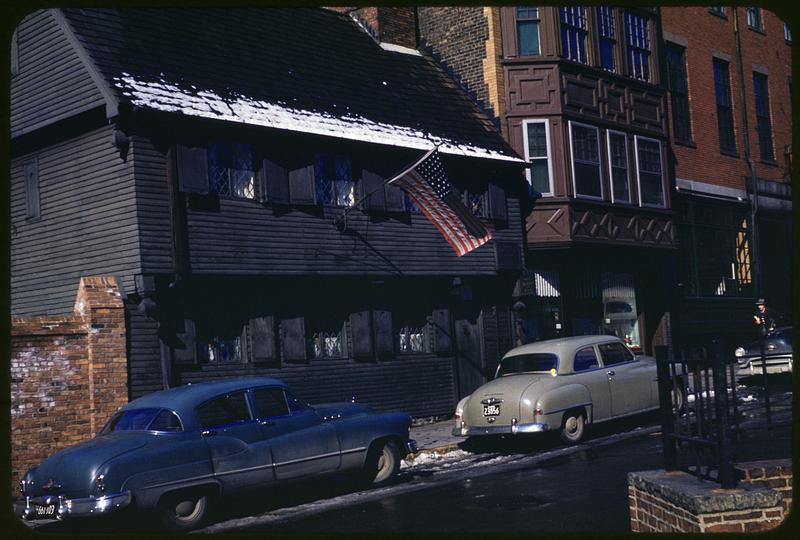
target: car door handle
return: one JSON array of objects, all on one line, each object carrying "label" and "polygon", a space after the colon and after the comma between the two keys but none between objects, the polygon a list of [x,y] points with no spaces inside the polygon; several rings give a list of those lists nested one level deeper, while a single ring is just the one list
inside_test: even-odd
[{"label": "car door handle", "polygon": [[613,377],[615,375],[615,371],[613,370],[610,370],[606,372],[609,377]]},{"label": "car door handle", "polygon": [[275,424],[276,423],[270,420],[260,420],[259,423],[260,425],[265,426],[274,426]]},{"label": "car door handle", "polygon": [[214,430],[205,430],[201,432],[201,435],[204,437],[210,437],[218,435],[216,434],[218,433]]}]

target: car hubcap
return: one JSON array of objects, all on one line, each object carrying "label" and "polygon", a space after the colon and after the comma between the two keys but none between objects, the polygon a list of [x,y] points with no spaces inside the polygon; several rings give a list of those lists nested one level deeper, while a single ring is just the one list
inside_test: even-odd
[{"label": "car hubcap", "polygon": [[175,508],[175,514],[179,519],[184,520],[190,520],[194,518],[200,510],[201,506],[199,500],[195,501],[184,501],[177,504]]},{"label": "car hubcap", "polygon": [[576,418],[575,417],[571,417],[567,419],[566,425],[566,429],[568,433],[572,435],[573,434],[577,431],[578,426],[578,422]]}]

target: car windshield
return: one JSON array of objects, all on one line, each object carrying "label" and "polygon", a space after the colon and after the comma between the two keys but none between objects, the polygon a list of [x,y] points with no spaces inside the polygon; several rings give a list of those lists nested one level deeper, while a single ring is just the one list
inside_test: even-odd
[{"label": "car windshield", "polygon": [[505,358],[501,361],[497,374],[498,377],[519,373],[542,372],[549,372],[558,368],[558,359],[557,355],[550,353],[534,353],[514,356]]},{"label": "car windshield", "polygon": [[783,339],[788,345],[792,345],[792,333],[791,328],[788,329],[785,328],[772,331],[768,334],[769,338],[779,339]]},{"label": "car windshield", "polygon": [[165,409],[153,408],[144,408],[142,409],[134,409],[122,411],[116,414],[106,425],[100,433],[105,434],[112,432],[140,430],[171,431],[181,431],[182,429],[179,419],[173,412]]}]

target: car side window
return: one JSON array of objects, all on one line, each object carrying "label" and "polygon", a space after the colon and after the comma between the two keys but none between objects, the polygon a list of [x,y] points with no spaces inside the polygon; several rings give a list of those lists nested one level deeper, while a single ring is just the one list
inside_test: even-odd
[{"label": "car side window", "polygon": [[282,388],[260,388],[253,391],[253,395],[255,407],[255,413],[258,418],[263,418],[286,415],[290,412]]},{"label": "car side window", "polygon": [[613,365],[631,361],[635,359],[634,355],[621,343],[615,342],[603,344],[598,346],[605,366]]},{"label": "car side window", "polygon": [[199,406],[196,410],[202,428],[209,428],[243,421],[249,419],[249,412],[244,391],[222,396],[213,399]]},{"label": "car side window", "polygon": [[288,390],[284,390],[285,395],[290,409],[293,412],[309,409],[309,405],[299,399],[295,396]]},{"label": "car side window", "polygon": [[575,356],[573,370],[576,372],[590,370],[599,367],[599,363],[593,345],[579,350]]},{"label": "car side window", "polygon": [[148,430],[170,432],[182,431],[182,427],[179,419],[175,413],[165,409],[160,412],[149,426]]}]

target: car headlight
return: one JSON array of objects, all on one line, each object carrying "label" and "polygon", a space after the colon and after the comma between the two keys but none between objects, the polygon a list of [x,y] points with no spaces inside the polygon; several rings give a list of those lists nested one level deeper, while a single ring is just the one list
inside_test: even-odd
[{"label": "car headlight", "polygon": [[744,356],[745,354],[745,349],[742,347],[737,347],[739,348],[735,349],[734,354],[737,358],[740,358]]}]

